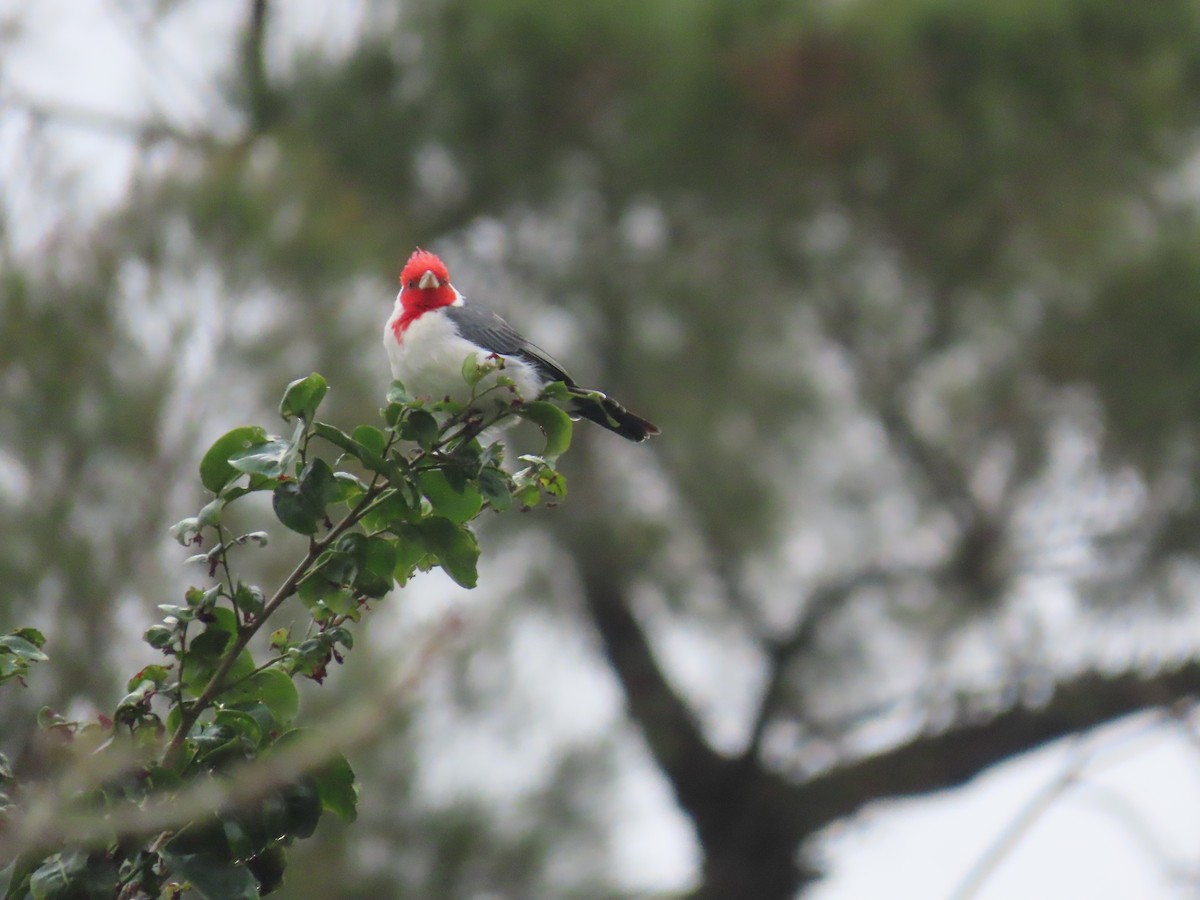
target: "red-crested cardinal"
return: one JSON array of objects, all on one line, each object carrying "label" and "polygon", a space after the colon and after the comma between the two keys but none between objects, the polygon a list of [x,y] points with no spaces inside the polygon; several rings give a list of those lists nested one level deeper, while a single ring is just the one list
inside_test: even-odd
[{"label": "red-crested cardinal", "polygon": [[549,383],[562,381],[571,397],[569,411],[573,416],[586,418],[629,440],[640,442],[660,433],[659,428],[598,391],[581,388],[552,357],[517,333],[507,322],[484,307],[469,301],[449,282],[448,269],[436,255],[418,248],[410,257],[400,275],[401,288],[383,335],[393,375],[414,396],[438,399],[446,397],[466,403],[471,392],[463,377],[463,363],[474,352],[481,363],[494,359],[502,360],[503,374],[511,379],[521,400],[535,400]]}]

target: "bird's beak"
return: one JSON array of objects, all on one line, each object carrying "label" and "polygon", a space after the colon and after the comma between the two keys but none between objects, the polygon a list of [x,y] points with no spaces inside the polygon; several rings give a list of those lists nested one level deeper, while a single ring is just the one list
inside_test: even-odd
[{"label": "bird's beak", "polygon": [[441,283],[432,270],[426,270],[418,282],[419,289],[431,289],[440,287]]}]

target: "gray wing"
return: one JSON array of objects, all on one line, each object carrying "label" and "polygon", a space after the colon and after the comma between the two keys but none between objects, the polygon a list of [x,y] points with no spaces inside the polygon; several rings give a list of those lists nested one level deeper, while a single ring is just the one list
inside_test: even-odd
[{"label": "gray wing", "polygon": [[534,367],[550,381],[563,381],[569,386],[574,384],[573,380],[551,356],[524,338],[503,319],[485,308],[465,300],[462,306],[448,306],[444,308],[446,314],[465,338],[493,353],[520,358]]},{"label": "gray wing", "polygon": [[654,424],[632,413],[604,394],[579,387],[553,358],[525,339],[504,320],[485,308],[473,305],[464,300],[463,306],[445,306],[445,312],[463,336],[477,345],[497,354],[519,358],[533,366],[549,381],[563,381],[571,390],[572,400],[570,407],[571,415],[584,417],[629,440],[640,442],[661,432]]}]

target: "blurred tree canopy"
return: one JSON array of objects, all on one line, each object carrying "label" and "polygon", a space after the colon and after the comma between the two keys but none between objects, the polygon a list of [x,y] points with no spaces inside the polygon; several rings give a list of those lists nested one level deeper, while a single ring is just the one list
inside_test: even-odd
[{"label": "blurred tree canopy", "polygon": [[[368,793],[361,822],[298,854],[285,895],[366,897],[613,896],[627,883],[607,868],[605,796],[635,748],[668,786],[700,846],[695,897],[788,897],[820,875],[813,843],[825,828],[875,801],[948,789],[1027,749],[1140,710],[1191,698],[1200,687],[1200,659],[1159,637],[1195,605],[1197,415],[1200,411],[1200,248],[1193,160],[1200,109],[1200,8],[1188,0],[1133,4],[1110,0],[854,0],[838,3],[719,0],[425,0],[368,4],[359,42],[345,53],[271,54],[274,6],[250,2],[210,133],[149,121],[134,135],[143,154],[127,203],[103,219],[18,253],[19,221],[5,221],[0,300],[0,598],[5,619],[49,626],[60,682],[32,689],[59,705],[107,691],[91,652],[120,653],[125,616],[176,589],[164,528],[188,502],[177,476],[194,466],[197,433],[215,434],[233,408],[266,408],[286,380],[315,368],[328,375],[347,422],[371,415],[388,380],[377,333],[390,308],[393,274],[416,243],[443,253],[461,290],[486,301],[665,431],[648,449],[584,433],[563,463],[572,491],[563,509],[483,536],[511,570],[479,613],[488,623],[404,729],[357,763]],[[517,736],[554,728],[509,699],[514,638],[528,621],[551,621],[608,663],[630,725],[601,741],[560,743],[516,800],[422,792],[419,773],[439,751],[484,729]],[[678,660],[681,641],[736,684],[697,683]],[[1069,597],[1073,633],[1058,633],[1040,598]],[[345,694],[369,690],[369,666],[346,671]],[[887,747],[864,738],[882,720],[892,723]],[[378,660],[397,651],[375,635]]]}]

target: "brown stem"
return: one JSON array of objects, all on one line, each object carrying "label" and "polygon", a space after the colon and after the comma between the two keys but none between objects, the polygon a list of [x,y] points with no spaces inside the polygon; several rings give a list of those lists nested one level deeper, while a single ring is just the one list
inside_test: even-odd
[{"label": "brown stem", "polygon": [[359,521],[383,488],[377,484],[378,476],[352,511],[321,540],[312,542],[305,556],[267,602],[262,611],[252,622],[240,628],[234,642],[226,651],[214,673],[198,698],[182,711],[180,723],[164,755],[164,761],[169,765],[176,765],[184,742],[192,727],[222,689],[222,683],[238,657],[266,621],[284,601],[296,592],[299,584],[319,555],[334,541]]}]

